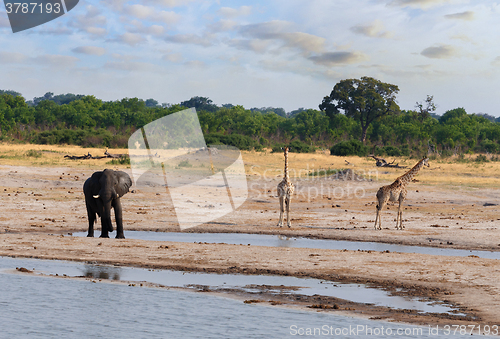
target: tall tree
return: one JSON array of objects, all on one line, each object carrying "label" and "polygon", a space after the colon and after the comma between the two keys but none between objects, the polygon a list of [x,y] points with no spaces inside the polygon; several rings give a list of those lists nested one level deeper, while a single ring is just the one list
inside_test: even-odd
[{"label": "tall tree", "polygon": [[343,80],[335,85],[330,95],[325,97],[319,106],[320,110],[324,111],[332,120],[335,115],[342,113],[359,121],[362,129],[361,140],[365,144],[368,127],[371,123],[384,116],[392,114],[400,114],[400,109],[396,102],[396,94],[399,90],[398,86],[382,82],[370,77],[363,77],[360,79],[349,79]]},{"label": "tall tree", "polygon": [[436,108],[436,106],[433,101],[433,96],[427,95],[425,102],[417,102],[415,107],[417,110],[418,108],[417,115],[421,123],[427,118],[431,116],[431,114],[435,112]]},{"label": "tall tree", "polygon": [[219,109],[218,106],[212,103],[212,100],[207,97],[202,97],[196,96],[194,97],[193,97],[189,100],[181,102],[180,105],[185,107],[190,108],[194,107],[197,111],[202,111],[202,110],[210,112],[215,112]]}]

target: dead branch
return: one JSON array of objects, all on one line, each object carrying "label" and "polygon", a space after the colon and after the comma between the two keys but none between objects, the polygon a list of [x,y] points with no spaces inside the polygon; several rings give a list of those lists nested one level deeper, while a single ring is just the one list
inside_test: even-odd
[{"label": "dead branch", "polygon": [[406,168],[406,166],[399,166],[399,164],[394,164],[395,160],[395,158],[392,162],[388,163],[386,159],[382,158],[379,158],[373,155],[369,155],[368,157],[371,157],[375,159],[376,161],[376,165],[377,167],[381,167],[400,168]]}]

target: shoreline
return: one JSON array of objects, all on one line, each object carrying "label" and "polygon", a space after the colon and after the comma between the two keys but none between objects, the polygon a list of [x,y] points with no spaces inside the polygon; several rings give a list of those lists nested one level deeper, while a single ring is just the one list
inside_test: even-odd
[{"label": "shoreline", "polygon": [[[9,239],[5,239],[0,246],[0,255],[9,257],[98,263],[107,265],[225,274],[276,275],[312,278],[342,283],[358,283],[385,290],[392,294],[422,298],[435,301],[443,301],[455,307],[458,312],[467,314],[467,317],[433,313],[418,313],[406,310],[398,310],[377,306],[364,305],[331,297],[303,297],[301,301],[270,295],[264,296],[270,300],[278,298],[280,302],[305,307],[317,304],[322,311],[345,312],[349,314],[362,314],[381,319],[420,325],[471,324],[498,324],[499,316],[485,311],[472,304],[472,300],[484,300],[484,296],[477,290],[477,286],[465,286],[461,284],[444,284],[438,281],[416,282],[394,276],[390,278],[384,277],[384,271],[377,274],[361,274],[355,269],[339,270],[338,265],[331,269],[323,265],[317,268],[319,260],[343,262],[349,265],[359,261],[368,262],[367,256],[386,263],[397,261],[395,257],[402,256],[399,260],[405,262],[412,255],[397,253],[344,251],[334,250],[302,249],[275,248],[238,245],[163,242],[127,239],[78,238],[61,236],[6,235]],[[441,267],[451,258],[425,255],[414,255],[411,265],[415,270],[417,262],[437,261]],[[466,258],[470,263],[466,266],[493,265],[498,269],[500,265],[491,259]],[[291,268],[286,265],[287,256],[294,255],[294,264]],[[335,304],[341,309],[328,309]],[[19,248],[24,245],[32,248]]]}]

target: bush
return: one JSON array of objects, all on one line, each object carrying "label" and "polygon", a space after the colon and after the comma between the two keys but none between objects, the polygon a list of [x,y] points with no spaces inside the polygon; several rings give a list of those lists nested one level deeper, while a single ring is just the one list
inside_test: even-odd
[{"label": "bush", "polygon": [[492,140],[486,139],[482,141],[481,141],[477,147],[477,148],[480,152],[497,153],[500,149],[500,145]]},{"label": "bush", "polygon": [[315,149],[314,147],[310,145],[305,143],[298,140],[295,140],[291,142],[289,146],[290,150],[290,152],[301,153],[310,153],[315,151]]},{"label": "bush", "polygon": [[488,162],[489,162],[489,161],[485,155],[481,154],[477,155],[477,156],[474,161],[479,163]]},{"label": "bush", "polygon": [[250,150],[259,144],[251,138],[247,136],[237,134],[233,134],[225,135],[217,133],[213,133],[205,136],[205,140],[207,145],[222,145],[220,144],[226,145],[233,146],[241,150]]},{"label": "bush", "polygon": [[365,156],[369,153],[368,147],[364,145],[358,140],[350,140],[348,141],[342,141],[334,145],[330,150],[330,155],[345,156],[355,155],[360,156]]},{"label": "bush", "polygon": [[400,149],[394,146],[384,146],[384,153],[388,156],[400,156],[402,155]]}]

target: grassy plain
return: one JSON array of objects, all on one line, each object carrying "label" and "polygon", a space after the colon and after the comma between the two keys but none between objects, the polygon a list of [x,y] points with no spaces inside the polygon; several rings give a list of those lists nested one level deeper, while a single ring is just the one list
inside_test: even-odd
[{"label": "grassy plain", "polygon": [[[329,173],[344,169],[350,168],[357,174],[370,179],[385,181],[392,181],[417,163],[419,159],[412,159],[405,157],[385,157],[390,162],[394,162],[407,168],[383,168],[375,166],[375,160],[367,157],[350,157],[331,156],[328,151],[318,151],[313,154],[290,153],[289,164],[291,178],[307,178],[312,172]],[[95,156],[103,156],[107,148],[87,148],[71,145],[52,145],[12,144],[0,143],[0,163],[3,165],[84,168],[96,169],[105,167],[130,168],[130,165],[111,164],[109,159],[70,160],[64,155],[74,155],[81,156],[89,153]],[[418,174],[417,178],[422,184],[484,188],[500,188],[500,161],[476,162],[476,155],[467,155],[461,159],[457,157],[431,159],[429,168],[425,168]],[[251,151],[242,151],[242,156],[245,163],[246,172],[249,177],[261,176],[269,179],[283,176],[283,155],[279,153],[272,153],[269,149],[261,152]],[[127,153],[127,149],[108,149],[109,153],[116,154]]]}]

